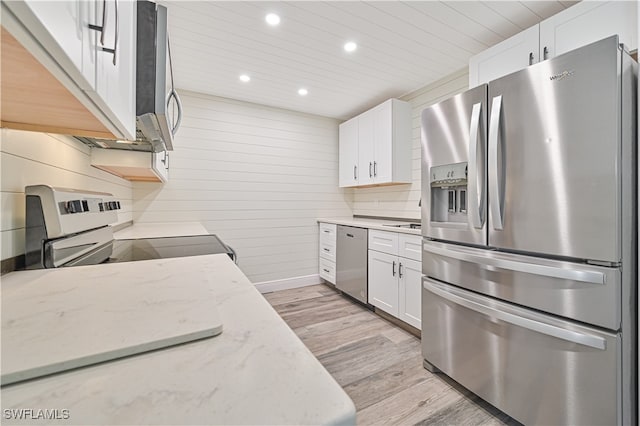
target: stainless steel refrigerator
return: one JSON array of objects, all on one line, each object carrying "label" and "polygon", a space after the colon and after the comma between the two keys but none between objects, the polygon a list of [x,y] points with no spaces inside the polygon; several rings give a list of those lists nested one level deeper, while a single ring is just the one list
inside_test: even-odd
[{"label": "stainless steel refrigerator", "polygon": [[444,373],[517,420],[526,424],[637,424],[636,344],[637,300],[636,94],[637,64],[625,53],[614,36],[540,63],[468,91],[425,109],[422,114],[422,213],[423,244],[422,345],[426,368]]}]

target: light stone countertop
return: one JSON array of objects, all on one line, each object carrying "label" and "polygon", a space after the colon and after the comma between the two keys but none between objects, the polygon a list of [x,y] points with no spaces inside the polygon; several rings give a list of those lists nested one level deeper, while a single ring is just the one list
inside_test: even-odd
[{"label": "light stone countertop", "polygon": [[[144,276],[144,269],[164,269],[164,280],[183,282],[186,292],[192,286],[205,286],[213,288],[224,330],[220,336],[61,373],[0,388],[3,424],[339,424],[355,424],[355,407],[349,397],[249,281],[225,254],[134,262]],[[57,280],[134,280],[123,271],[121,263],[100,265],[37,271],[14,272],[8,275],[21,274],[26,285],[34,275],[57,273],[47,284],[55,287]],[[35,416],[38,409],[68,410],[69,419],[52,421],[47,419],[22,421],[7,418],[7,409],[32,409]]]},{"label": "light stone countertop", "polygon": [[393,232],[403,233],[421,236],[421,229],[402,228],[390,226],[384,226],[386,225],[401,224],[416,223],[420,223],[420,220],[401,221],[390,219],[391,220],[363,218],[352,218],[318,218],[317,223],[328,223],[340,225],[344,225]]},{"label": "light stone countertop", "polygon": [[171,222],[169,223],[134,223],[134,224],[114,233],[114,239],[118,240],[127,239],[133,239],[182,236],[205,235],[209,234],[203,225],[198,222]]}]

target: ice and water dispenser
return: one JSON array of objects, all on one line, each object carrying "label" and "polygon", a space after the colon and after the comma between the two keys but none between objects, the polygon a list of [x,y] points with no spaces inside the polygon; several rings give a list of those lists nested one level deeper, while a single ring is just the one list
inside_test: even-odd
[{"label": "ice and water dispenser", "polygon": [[452,223],[456,223],[467,222],[467,162],[435,166],[430,168],[431,204],[431,222]]}]

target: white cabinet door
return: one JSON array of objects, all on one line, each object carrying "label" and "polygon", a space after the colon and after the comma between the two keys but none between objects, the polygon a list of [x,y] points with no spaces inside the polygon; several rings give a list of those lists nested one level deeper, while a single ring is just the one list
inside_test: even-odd
[{"label": "white cabinet door", "polygon": [[399,278],[399,319],[421,330],[421,279],[422,275],[421,262],[404,258],[399,258],[399,268],[398,272]]},{"label": "white cabinet door", "polygon": [[346,187],[354,186],[358,184],[358,176],[361,172],[358,167],[358,118],[355,117],[339,125],[339,187]]},{"label": "white cabinet door", "polygon": [[534,63],[539,62],[539,24],[517,34],[514,36],[470,58],[469,65],[469,89],[524,68]]},{"label": "white cabinet door", "polygon": [[166,150],[158,153],[152,153],[153,157],[152,162],[152,168],[155,173],[159,179],[163,182],[167,182],[169,178],[169,154]]},{"label": "white cabinet door", "polygon": [[[106,1],[105,5],[106,21],[103,48],[115,50],[115,54],[110,52],[99,49],[97,53],[97,65],[96,92],[89,94],[120,131],[124,139],[135,140],[136,132],[135,116],[136,88],[135,82],[136,74],[135,62],[136,46],[136,2],[131,0],[121,0],[117,1]],[[102,20],[102,8],[98,12],[98,18]]]},{"label": "white cabinet door", "polygon": [[393,153],[393,119],[392,100],[390,99],[371,110],[373,122],[373,143],[374,157],[373,178],[376,183],[380,183],[391,182],[393,177],[392,173],[394,156]]},{"label": "white cabinet door", "polygon": [[372,110],[370,110],[358,116],[358,131],[359,135],[358,140],[358,166],[359,170],[358,181],[358,185],[366,185],[374,183],[373,171],[375,151],[374,148],[374,125],[376,117]]},{"label": "white cabinet door", "polygon": [[370,250],[368,252],[368,300],[370,304],[398,318],[398,265],[399,267],[398,257]]},{"label": "white cabinet door", "polygon": [[619,35],[620,42],[625,44],[629,50],[637,49],[637,1],[621,1],[597,2],[583,1],[555,15],[540,23],[540,54],[542,59],[548,59],[615,34]]},{"label": "white cabinet door", "polygon": [[95,88],[96,71],[95,56],[95,36],[94,31],[89,29],[89,24],[95,24],[95,3],[78,0],[56,1],[41,1],[28,0],[5,2],[7,6],[38,41],[58,62],[63,69],[81,89],[86,90]]}]

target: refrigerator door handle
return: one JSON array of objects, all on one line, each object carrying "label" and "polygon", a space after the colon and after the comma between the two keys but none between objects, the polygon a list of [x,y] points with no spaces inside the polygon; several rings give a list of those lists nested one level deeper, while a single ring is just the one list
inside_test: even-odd
[{"label": "refrigerator door handle", "polygon": [[468,210],[469,212],[468,219],[470,226],[480,230],[484,224],[485,187],[484,168],[479,172],[477,165],[478,157],[478,146],[480,142],[480,120],[482,109],[482,103],[475,103],[472,108],[469,136],[468,191],[469,195],[468,200]]},{"label": "refrigerator door handle", "polygon": [[601,272],[564,268],[523,262],[489,257],[483,256],[448,248],[437,247],[424,242],[423,250],[429,253],[476,264],[484,265],[491,267],[509,270],[554,278],[601,285],[605,285],[605,275]]},{"label": "refrigerator door handle", "polygon": [[488,163],[489,189],[491,196],[489,197],[490,217],[492,227],[496,230],[503,230],[504,181],[504,177],[498,174],[504,175],[504,169],[503,164],[499,164],[499,159],[502,159],[498,151],[499,138],[501,122],[501,115],[502,95],[493,98],[491,110],[491,114],[489,130],[488,150],[489,154]]},{"label": "refrigerator door handle", "polygon": [[428,278],[424,278],[423,285],[424,289],[437,295],[438,296],[451,302],[492,318],[539,333],[558,338],[559,339],[601,350],[606,350],[606,342],[604,338],[567,329],[543,322],[510,313],[500,309],[480,303],[449,291],[442,285]]}]

